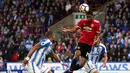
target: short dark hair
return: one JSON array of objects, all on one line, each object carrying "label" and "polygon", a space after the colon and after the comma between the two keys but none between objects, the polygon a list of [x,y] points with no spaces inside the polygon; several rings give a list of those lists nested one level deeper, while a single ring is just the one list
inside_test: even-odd
[{"label": "short dark hair", "polygon": [[49,31],[45,33],[45,37],[50,38],[53,34],[53,32],[51,31]]},{"label": "short dark hair", "polygon": [[93,11],[91,10],[90,10],[86,12],[86,14],[90,14],[93,15]]}]

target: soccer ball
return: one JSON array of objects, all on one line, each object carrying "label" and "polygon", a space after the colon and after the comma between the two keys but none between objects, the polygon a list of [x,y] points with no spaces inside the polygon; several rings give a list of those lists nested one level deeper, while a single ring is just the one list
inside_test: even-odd
[{"label": "soccer ball", "polygon": [[89,5],[84,3],[83,5],[82,3],[79,7],[79,11],[84,13],[89,11]]}]

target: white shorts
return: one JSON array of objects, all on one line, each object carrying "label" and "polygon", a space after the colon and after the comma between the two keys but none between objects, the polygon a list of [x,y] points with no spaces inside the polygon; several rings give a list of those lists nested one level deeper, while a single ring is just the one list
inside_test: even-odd
[{"label": "white shorts", "polygon": [[87,62],[86,62],[84,66],[85,69],[87,73],[95,73],[93,72],[97,71],[96,66],[94,64],[93,65],[91,61]]},{"label": "white shorts", "polygon": [[33,62],[34,63],[30,62],[29,62],[27,66],[27,69],[29,73],[47,73],[51,70],[49,68],[43,65],[41,68],[37,67],[35,63]]}]

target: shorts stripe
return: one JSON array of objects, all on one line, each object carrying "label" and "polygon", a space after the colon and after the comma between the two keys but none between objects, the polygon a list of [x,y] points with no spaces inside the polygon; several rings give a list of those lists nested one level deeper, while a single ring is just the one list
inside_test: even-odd
[{"label": "shorts stripe", "polygon": [[88,63],[87,64],[90,70],[90,67]]},{"label": "shorts stripe", "polygon": [[41,73],[44,73],[48,68],[43,72]]},{"label": "shorts stripe", "polygon": [[92,70],[96,68],[93,68],[87,73],[91,73]]},{"label": "shorts stripe", "polygon": [[36,73],[34,67],[34,63],[32,63],[32,66],[34,73]]}]

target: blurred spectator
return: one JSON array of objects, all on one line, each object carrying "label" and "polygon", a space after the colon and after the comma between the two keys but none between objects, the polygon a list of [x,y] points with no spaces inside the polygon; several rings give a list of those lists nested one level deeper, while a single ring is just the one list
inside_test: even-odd
[{"label": "blurred spectator", "polygon": [[29,50],[33,47],[34,41],[32,39],[31,33],[29,37],[25,42],[25,46],[28,52],[29,51],[31,51]]},{"label": "blurred spectator", "polygon": [[113,62],[113,59],[111,55],[110,58],[109,57],[108,62]]},{"label": "blurred spectator", "polygon": [[53,22],[53,16],[50,12],[48,22],[49,27]]},{"label": "blurred spectator", "polygon": [[63,46],[61,45],[61,41],[58,41],[58,44],[56,46],[56,50],[59,52],[57,53],[61,53],[63,49]]},{"label": "blurred spectator", "polygon": [[112,42],[112,38],[111,33],[108,33],[108,37],[107,35],[106,39],[107,37],[106,41],[111,44]]},{"label": "blurred spectator", "polygon": [[116,61],[119,62],[121,62],[122,61],[121,54],[122,53],[118,52],[118,56]]},{"label": "blurred spectator", "polygon": [[115,47],[113,43],[110,47],[110,51],[109,51],[111,56],[112,56],[113,59],[111,60],[115,61],[115,55],[116,57],[115,52],[116,47]]},{"label": "blurred spectator", "polygon": [[9,59],[8,51],[9,52],[8,50],[4,50],[2,54],[3,58],[3,61],[8,61]]},{"label": "blurred spectator", "polygon": [[127,57],[125,56],[123,56],[122,61],[122,62],[126,62],[127,61]]},{"label": "blurred spectator", "polygon": [[17,37],[21,38],[22,37],[22,33],[19,26],[18,28],[17,26],[16,34],[15,32],[15,37]]},{"label": "blurred spectator", "polygon": [[61,58],[64,62],[65,60],[65,52],[67,52],[63,49],[60,54],[61,56]]},{"label": "blurred spectator", "polygon": [[20,57],[19,56],[20,60],[23,60],[26,55],[27,55],[28,51],[25,46],[23,41],[22,43],[21,41],[19,48],[17,49],[19,49]]},{"label": "blurred spectator", "polygon": [[123,56],[127,56],[125,57],[127,58],[129,50],[128,52],[128,45],[126,43],[123,49],[122,54]]},{"label": "blurred spectator", "polygon": [[71,5],[69,1],[67,1],[67,3],[65,7],[65,8],[67,12],[68,13],[71,8]]},{"label": "blurred spectator", "polygon": [[11,61],[13,62],[17,62],[19,59],[19,55],[20,55],[18,51],[15,52],[14,51],[11,57]]},{"label": "blurred spectator", "polygon": [[49,56],[47,62],[52,62],[52,60]]},{"label": "blurred spectator", "polygon": [[71,60],[73,56],[73,55],[69,49],[66,49],[65,58],[65,62],[71,62]]}]

